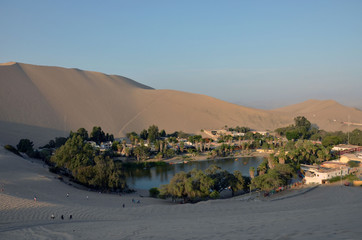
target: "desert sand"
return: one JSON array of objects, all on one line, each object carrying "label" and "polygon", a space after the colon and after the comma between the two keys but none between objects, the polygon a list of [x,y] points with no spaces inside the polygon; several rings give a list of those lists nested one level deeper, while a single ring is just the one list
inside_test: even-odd
[{"label": "desert sand", "polygon": [[41,66],[12,62],[0,65],[0,143],[16,145],[21,138],[28,138],[34,141],[37,146],[45,144],[52,138],[69,134],[70,130],[76,131],[79,127],[83,127],[90,131],[93,126],[101,126],[104,131],[111,133],[118,137],[123,136],[127,133],[133,131],[139,132],[153,124],[167,132],[180,131],[191,133],[199,133],[201,129],[220,129],[226,125],[231,127],[240,126],[246,126],[258,130],[272,130],[292,124],[294,116],[304,115],[320,128],[327,130],[347,130],[347,125],[343,123],[349,114],[351,122],[362,122],[362,111],[346,107],[331,101],[308,101],[301,104],[271,111],[249,108],[233,104],[204,95],[194,94],[172,90],[156,90],[125,77],[75,69],[70,69],[58,67]]},{"label": "desert sand", "polygon": [[[321,129],[328,131],[351,131],[356,128],[362,129],[362,119],[361,110],[354,108],[345,106],[333,100],[321,100],[311,99],[298,104],[296,104],[272,110],[272,112],[279,113],[287,115],[291,118],[298,116],[304,116],[315,125]],[[347,122],[350,122],[350,125],[348,126]],[[354,125],[353,123],[357,124],[359,125]]]},{"label": "desert sand", "polygon": [[[221,128],[227,125],[233,126],[240,125],[246,125],[252,128],[263,129],[272,129],[278,125],[290,123],[289,119],[281,120],[276,114],[261,110],[243,107],[203,95],[189,93],[171,90],[156,90],[124,77],[76,69],[40,66],[20,63],[10,63],[0,66],[0,83],[2,87],[0,91],[0,121],[27,125],[67,132],[83,127],[89,130],[94,126],[101,126],[103,130],[117,136],[123,136],[128,132],[134,131],[139,132],[143,129],[155,124],[169,132],[180,130],[187,132],[197,132],[203,129]],[[2,137],[8,135],[13,129],[9,128],[1,133]],[[31,137],[38,138],[38,132],[34,131]]]},{"label": "desert sand", "polygon": [[[292,191],[279,196],[275,195],[271,198],[243,195],[230,199],[206,201],[195,204],[174,204],[167,200],[162,200],[145,197],[140,197],[138,193],[122,195],[103,194],[75,188],[60,181],[40,163],[18,157],[0,147],[0,187],[4,190],[0,192],[0,239],[360,239],[362,232],[360,225],[360,217],[362,213],[362,189],[355,187],[336,186],[332,187],[322,186],[315,188]],[[132,199],[140,200],[140,204],[132,203]],[[51,219],[51,214],[55,214],[55,220]],[[64,214],[64,221],[59,217]],[[35,195],[38,201],[33,201]],[[73,219],[68,219],[71,213]],[[121,204],[126,204],[124,209]]]}]

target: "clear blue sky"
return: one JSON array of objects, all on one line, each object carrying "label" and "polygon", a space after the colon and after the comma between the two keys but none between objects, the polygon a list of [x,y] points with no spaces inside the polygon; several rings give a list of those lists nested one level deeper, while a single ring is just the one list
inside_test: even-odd
[{"label": "clear blue sky", "polygon": [[58,66],[84,69],[125,76],[158,89],[171,89],[204,94],[248,106],[267,108],[295,103],[309,99],[333,99],[348,105],[362,107],[362,0],[280,1],[195,1],[150,0],[138,1],[66,1],[34,1],[0,0],[0,62],[16,61],[33,64]]}]

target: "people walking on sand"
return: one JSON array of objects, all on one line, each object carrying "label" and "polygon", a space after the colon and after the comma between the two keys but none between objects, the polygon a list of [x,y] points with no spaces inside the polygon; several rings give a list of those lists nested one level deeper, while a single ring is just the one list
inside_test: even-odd
[{"label": "people walking on sand", "polygon": [[51,214],[51,218],[52,220],[55,219],[55,215],[53,214]]},{"label": "people walking on sand", "polygon": [[135,203],[135,201],[132,197],[132,203]]},{"label": "people walking on sand", "polygon": [[37,197],[35,195],[34,197],[34,201],[36,202],[37,201]]},{"label": "people walking on sand", "polygon": [[70,214],[69,218],[71,221],[72,218],[72,214]]},{"label": "people walking on sand", "polygon": [[89,198],[87,194],[86,198],[88,201]]},{"label": "people walking on sand", "polygon": [[122,207],[125,208],[125,204],[123,204]]},{"label": "people walking on sand", "polygon": [[69,193],[68,194],[67,192],[66,197],[69,197]]},{"label": "people walking on sand", "polygon": [[61,219],[64,220],[64,216],[62,215],[61,214]]}]

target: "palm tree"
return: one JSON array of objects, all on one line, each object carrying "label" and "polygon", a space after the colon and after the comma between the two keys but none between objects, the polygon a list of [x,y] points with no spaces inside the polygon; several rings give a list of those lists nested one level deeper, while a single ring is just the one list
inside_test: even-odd
[{"label": "palm tree", "polygon": [[285,151],[282,149],[280,152],[278,157],[280,165],[281,164],[285,164],[286,158]]},{"label": "palm tree", "polygon": [[130,148],[126,147],[124,148],[125,156],[128,157],[129,157],[130,153]]},{"label": "palm tree", "polygon": [[180,147],[180,151],[183,152],[184,150],[184,143],[182,140],[179,145]]},{"label": "palm tree", "polygon": [[252,166],[249,170],[249,172],[251,179],[254,179],[255,175],[255,168],[253,167]]},{"label": "palm tree", "polygon": [[270,154],[268,158],[268,165],[270,169],[273,169],[275,167],[274,160],[274,154]]}]

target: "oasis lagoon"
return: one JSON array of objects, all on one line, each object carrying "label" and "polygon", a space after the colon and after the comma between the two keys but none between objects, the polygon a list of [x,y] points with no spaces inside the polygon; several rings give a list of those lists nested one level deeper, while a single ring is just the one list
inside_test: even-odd
[{"label": "oasis lagoon", "polygon": [[164,184],[168,184],[174,175],[179,172],[183,171],[188,172],[195,168],[201,170],[206,170],[209,166],[214,164],[227,171],[231,173],[236,170],[239,170],[243,176],[250,176],[249,171],[250,167],[254,167],[256,169],[261,163],[265,159],[262,157],[241,157],[239,158],[216,159],[214,160],[192,161],[185,163],[173,164],[169,164],[162,166],[158,166],[150,168],[140,169],[133,169],[128,172],[128,176],[126,180],[129,187],[135,189],[149,189],[155,187],[159,187]]}]

